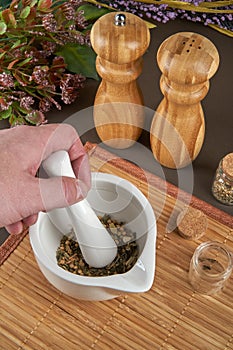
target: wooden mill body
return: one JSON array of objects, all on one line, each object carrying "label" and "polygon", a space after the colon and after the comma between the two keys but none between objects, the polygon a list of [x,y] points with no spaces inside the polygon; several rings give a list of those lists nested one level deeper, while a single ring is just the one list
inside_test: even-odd
[{"label": "wooden mill body", "polygon": [[[97,70],[102,79],[96,94],[94,105],[94,121],[97,133],[102,141],[112,147],[117,148],[126,148],[131,146],[139,137],[142,131],[144,124],[144,117],[143,99],[142,94],[137,82],[137,78],[141,74],[142,68],[142,56],[149,45],[150,39],[150,34],[146,25],[143,20],[132,14],[128,13],[117,13],[113,12],[103,16],[93,25],[91,33],[91,42],[94,49],[97,54],[96,65]],[[116,24],[117,17],[126,19],[123,24]]]},{"label": "wooden mill body", "polygon": [[153,118],[151,128],[151,145],[152,151],[156,159],[163,165],[170,168],[180,168],[185,166],[192,162],[198,155],[204,142],[205,130],[205,122],[203,110],[200,102],[206,95],[209,89],[209,80],[215,73],[219,64],[219,57],[217,49],[210,40],[196,33],[188,32],[181,32],[173,35],[166,39],[160,46],[157,53],[157,61],[162,74],[160,82],[160,87],[164,97],[157,109]]}]

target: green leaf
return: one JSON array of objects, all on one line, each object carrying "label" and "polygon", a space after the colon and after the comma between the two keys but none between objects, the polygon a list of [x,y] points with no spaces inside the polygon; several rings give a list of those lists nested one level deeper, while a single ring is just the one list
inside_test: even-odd
[{"label": "green leaf", "polygon": [[95,20],[107,13],[110,12],[108,9],[104,8],[99,8],[95,6],[88,4],[84,4],[86,5],[81,5],[79,8],[79,10],[84,11],[84,17],[89,21]]},{"label": "green leaf", "polygon": [[27,114],[24,118],[28,123],[35,125],[41,124],[42,121],[43,123],[44,118],[44,114],[38,110],[32,110],[31,112]]},{"label": "green leaf", "polygon": [[8,52],[4,51],[1,53],[0,54],[0,59]]},{"label": "green leaf", "polygon": [[144,20],[145,24],[147,25],[148,29],[152,29],[158,26],[156,26],[156,25],[150,22]]},{"label": "green leaf", "polygon": [[38,1],[39,0],[32,0],[30,3],[30,7],[34,7],[34,5],[36,5]]},{"label": "green leaf", "polygon": [[94,51],[90,47],[82,45],[76,44],[67,44],[60,48],[60,50],[55,54],[62,56],[64,59],[68,70],[73,73],[78,73],[88,78],[92,78],[98,80],[98,75],[96,71],[95,65],[96,55]]},{"label": "green leaf", "polygon": [[11,106],[6,110],[2,111],[0,114],[0,119],[5,119],[9,118],[12,112],[12,107]]},{"label": "green leaf", "polygon": [[[8,18],[9,21],[13,28],[16,28],[17,26],[17,24],[16,19],[13,12],[9,10],[7,14]],[[7,11],[6,9],[5,11]]]},{"label": "green leaf", "polygon": [[12,0],[1,0],[0,5],[0,10],[6,8],[10,5],[11,1]]},{"label": "green leaf", "polygon": [[41,11],[47,11],[52,5],[52,0],[39,0],[38,5],[38,9]]},{"label": "green leaf", "polygon": [[26,124],[26,123],[23,117],[18,115],[12,114],[9,119],[9,122],[11,126],[14,126]]},{"label": "green leaf", "polygon": [[22,41],[18,40],[12,45],[11,49],[15,49],[17,47],[22,43],[20,42]]},{"label": "green leaf", "polygon": [[27,115],[29,112],[30,111],[22,107],[17,103],[16,103],[14,104],[13,105],[14,109],[21,112],[23,114]]},{"label": "green leaf", "polygon": [[218,31],[223,34],[230,36],[228,37],[233,37],[233,32],[230,30],[221,28],[217,25],[209,24],[207,25],[214,29]]},{"label": "green leaf", "polygon": [[18,62],[18,67],[21,67],[28,63],[32,60],[32,57],[29,57],[25,59],[19,63]]},{"label": "green leaf", "polygon": [[30,6],[26,6],[21,12],[20,14],[20,18],[25,19],[27,18],[30,13],[31,9]]},{"label": "green leaf", "polygon": [[7,24],[6,26],[5,22],[0,22],[0,35],[4,34],[5,33],[7,29]]}]

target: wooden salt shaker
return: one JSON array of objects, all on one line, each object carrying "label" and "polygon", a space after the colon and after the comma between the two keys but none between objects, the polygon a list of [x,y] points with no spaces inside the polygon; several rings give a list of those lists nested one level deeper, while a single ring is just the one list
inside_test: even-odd
[{"label": "wooden salt shaker", "polygon": [[115,148],[126,148],[131,146],[140,136],[144,123],[144,116],[143,99],[141,91],[136,80],[141,73],[142,69],[142,57],[149,45],[150,39],[150,33],[144,21],[135,15],[128,13],[111,12],[103,16],[94,23],[91,32],[91,41],[93,48],[97,54],[96,65],[97,70],[102,79],[96,94],[94,105],[94,121],[97,133],[102,141],[108,145]]},{"label": "wooden salt shaker", "polygon": [[204,140],[205,130],[205,123],[203,110],[200,102],[206,95],[209,89],[209,79],[216,73],[219,63],[219,57],[217,49],[212,42],[203,36],[192,32],[181,32],[171,36],[164,41],[160,46],[157,53],[157,61],[162,74],[160,82],[160,87],[164,97],[162,101],[159,105],[152,121],[151,130],[151,145],[152,151],[156,159],[163,165],[170,168],[181,168],[189,164],[196,158],[200,151]]}]

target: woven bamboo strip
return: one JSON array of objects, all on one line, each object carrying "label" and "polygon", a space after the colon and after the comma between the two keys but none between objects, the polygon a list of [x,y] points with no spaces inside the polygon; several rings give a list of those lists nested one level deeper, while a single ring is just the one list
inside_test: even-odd
[{"label": "woven bamboo strip", "polygon": [[14,337],[14,335],[12,335],[12,331],[10,328],[7,332],[5,329],[5,325],[2,327],[1,325],[1,346],[3,350],[8,349],[6,350],[14,349],[18,349],[20,344],[20,342],[19,338]]},{"label": "woven bamboo strip", "polygon": [[15,338],[16,340],[19,339],[19,340],[26,336],[29,331],[30,333],[31,327],[31,320],[28,320],[26,316],[28,316],[26,314],[22,314],[20,318],[20,309],[14,307],[14,311],[13,316],[11,312],[7,310],[9,308],[9,304],[8,307],[3,306],[2,310],[1,311],[2,317],[1,326],[1,330],[2,334],[6,334],[8,338],[9,331],[11,335],[11,336]]},{"label": "woven bamboo strip", "polygon": [[[41,339],[37,337],[37,336],[33,334],[34,335],[33,339],[31,336],[28,340],[27,338],[18,345],[20,346],[15,349],[20,350],[29,350],[33,349],[40,350],[48,350],[49,348],[47,344],[47,339],[50,339],[50,335],[49,333],[45,339],[41,338]],[[54,347],[54,350],[61,350],[61,348]],[[51,349],[53,348],[51,347],[50,347]]]},{"label": "woven bamboo strip", "polygon": [[[216,317],[213,321],[213,316],[214,318],[216,314],[211,312],[211,310],[209,310],[209,315],[213,315],[211,320],[208,316],[203,316],[202,312],[202,308],[197,311],[191,308],[191,311],[187,310],[187,311],[182,320],[184,329],[185,328],[189,328],[189,332],[191,329],[195,330],[195,329],[199,331],[199,337],[203,331],[204,329],[205,331],[205,335],[210,338],[218,339],[219,341],[231,335],[231,325],[227,324],[227,321],[223,323],[221,318],[220,316]],[[190,323],[190,319],[195,322]],[[194,326],[195,323],[195,328]]]},{"label": "woven bamboo strip", "polygon": [[[62,299],[58,301],[57,306],[61,308],[62,308],[64,301],[66,305],[66,310],[68,318],[68,319],[72,320],[76,320],[85,327],[88,326],[88,328],[92,330],[97,333],[102,329],[103,324],[107,323],[108,320],[111,316],[113,312],[103,306],[98,308],[98,304],[89,305],[89,303],[85,303],[87,304],[84,309],[79,303],[74,301],[75,302],[71,304],[69,300],[64,300],[64,296]],[[92,311],[90,314],[90,310]]]},{"label": "woven bamboo strip", "polygon": [[[55,334],[62,335],[63,339],[63,340],[67,340],[73,344],[79,345],[80,339],[82,339],[82,346],[85,347],[83,346],[89,347],[91,344],[93,340],[97,335],[93,333],[91,329],[90,328],[88,334],[86,328],[86,327],[79,322],[76,322],[74,319],[73,322],[68,321],[69,327],[67,327],[67,322],[64,322],[65,318],[64,317],[65,312],[64,312],[59,315],[57,312],[58,311],[56,307],[52,310],[51,314],[47,317],[43,323],[44,326],[54,330]],[[67,343],[66,345],[64,342],[64,348],[66,348]],[[43,328],[38,332],[42,332]]]},{"label": "woven bamboo strip", "polygon": [[[143,344],[144,338],[146,338],[148,342],[149,343],[150,343],[154,342],[155,338],[155,333],[156,331],[154,326],[153,328],[153,323],[150,321],[148,322],[144,315],[140,315],[140,318],[135,314],[126,313],[126,309],[122,309],[124,310],[119,311],[116,317],[115,322],[117,326],[120,325],[124,326],[124,332],[126,327],[130,328],[129,329],[129,333],[134,334],[134,335],[138,333],[138,340],[141,340],[143,346]],[[143,331],[142,328],[142,323],[143,325]]]}]

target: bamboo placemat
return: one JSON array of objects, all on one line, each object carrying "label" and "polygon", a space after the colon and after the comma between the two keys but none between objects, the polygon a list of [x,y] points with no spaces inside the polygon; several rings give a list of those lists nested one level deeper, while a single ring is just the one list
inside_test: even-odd
[{"label": "bamboo placemat", "polygon": [[[192,291],[187,279],[190,259],[195,249],[202,241],[213,240],[224,242],[233,252],[233,238],[232,217],[184,193],[177,199],[177,189],[169,184],[164,192],[165,183],[155,176],[144,172],[128,162],[117,158],[95,145],[87,144],[86,147],[89,152],[92,170],[116,174],[133,182],[148,196],[157,216],[157,239],[156,272],[153,286],[148,293],[123,295],[113,300],[98,302],[88,302],[69,298],[52,287],[43,276],[38,267],[31,249],[28,236],[23,239],[1,266],[0,283],[0,350],[57,350],[61,349],[78,350],[90,349],[103,350],[107,349],[122,350],[226,350],[233,349],[233,294],[232,277],[224,290],[214,297],[202,296]],[[189,199],[192,205],[202,208],[207,214],[209,224],[207,233],[198,241],[188,241],[180,237],[174,229],[171,233],[167,227],[167,222]]]}]

